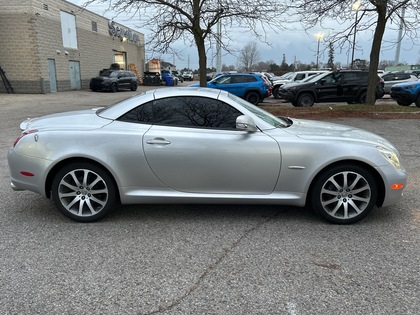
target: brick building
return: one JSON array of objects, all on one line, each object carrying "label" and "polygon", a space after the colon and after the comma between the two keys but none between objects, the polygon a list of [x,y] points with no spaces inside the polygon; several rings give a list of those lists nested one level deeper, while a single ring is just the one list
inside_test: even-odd
[{"label": "brick building", "polygon": [[[134,70],[142,77],[145,60],[144,35],[115,22],[63,0],[0,0],[0,65],[12,87],[15,93],[45,93],[78,89],[88,89],[90,78],[98,75],[100,70],[110,68],[111,64],[119,64],[121,69]],[[7,90],[0,77],[0,93],[5,93]]]}]

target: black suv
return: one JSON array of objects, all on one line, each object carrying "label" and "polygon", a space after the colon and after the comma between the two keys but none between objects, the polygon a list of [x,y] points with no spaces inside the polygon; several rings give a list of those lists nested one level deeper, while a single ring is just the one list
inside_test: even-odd
[{"label": "black suv", "polygon": [[[317,75],[310,79],[304,82],[286,84],[281,87],[279,93],[283,99],[290,102],[295,106],[301,106],[308,107],[313,106],[314,103],[329,102],[365,103],[368,83],[368,72],[355,70],[339,70]],[[376,90],[376,98],[379,99],[384,95],[383,82],[378,76],[378,84]]]},{"label": "black suv", "polygon": [[138,84],[136,75],[132,71],[116,70],[105,70],[101,75],[90,80],[90,89],[93,91],[104,90],[108,90],[112,92],[115,92],[121,89],[129,89],[136,92]]}]

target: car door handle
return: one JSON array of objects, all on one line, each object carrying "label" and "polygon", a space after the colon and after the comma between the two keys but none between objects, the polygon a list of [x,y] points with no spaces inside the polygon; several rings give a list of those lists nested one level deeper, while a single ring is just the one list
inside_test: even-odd
[{"label": "car door handle", "polygon": [[171,144],[171,142],[167,140],[166,140],[163,138],[154,138],[156,139],[151,139],[146,141],[147,144],[153,144],[162,145],[166,145]]}]

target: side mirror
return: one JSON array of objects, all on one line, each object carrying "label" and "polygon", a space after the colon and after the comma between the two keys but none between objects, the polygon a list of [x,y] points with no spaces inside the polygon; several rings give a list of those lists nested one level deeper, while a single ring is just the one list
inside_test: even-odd
[{"label": "side mirror", "polygon": [[258,127],[256,125],[254,121],[251,117],[244,115],[240,115],[242,116],[238,116],[236,120],[236,129],[242,130],[250,132],[254,132],[258,131]]}]

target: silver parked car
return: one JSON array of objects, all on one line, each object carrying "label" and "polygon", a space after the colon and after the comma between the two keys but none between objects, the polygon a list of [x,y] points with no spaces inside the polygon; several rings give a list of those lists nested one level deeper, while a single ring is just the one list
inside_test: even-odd
[{"label": "silver parked car", "polygon": [[10,149],[8,155],[12,186],[16,190],[29,190],[53,199],[59,211],[77,221],[87,222],[97,220],[107,215],[118,201],[123,204],[162,203],[210,203],[265,204],[309,206],[326,219],[335,223],[352,223],[364,218],[375,206],[388,206],[399,202],[406,182],[406,173],[400,162],[399,154],[392,144],[378,135],[351,127],[324,122],[276,117],[238,97],[221,90],[188,87],[158,89],[142,93],[109,107],[56,114],[30,119],[20,124],[23,132]]},{"label": "silver parked car", "polygon": [[412,73],[402,72],[385,72],[387,73],[380,74],[380,76],[384,81],[384,92],[389,95],[392,86],[396,84],[414,81],[418,81],[419,80],[417,76]]}]

